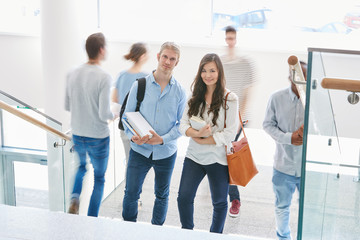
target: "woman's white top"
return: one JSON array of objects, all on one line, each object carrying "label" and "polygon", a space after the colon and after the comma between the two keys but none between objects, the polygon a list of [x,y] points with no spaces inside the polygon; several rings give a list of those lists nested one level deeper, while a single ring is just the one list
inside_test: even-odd
[{"label": "woman's white top", "polygon": [[[231,143],[234,139],[237,133],[238,128],[239,124],[238,105],[238,98],[235,93],[231,92],[228,97],[227,101],[226,120],[226,128],[224,129],[225,111],[223,107],[220,108],[219,115],[217,121],[216,120],[217,125],[213,126],[212,121],[213,113],[207,114],[210,106],[208,104],[206,107],[202,119],[208,124],[210,124],[212,131],[212,135],[217,145],[211,144],[197,144],[191,137],[189,144],[186,154],[186,158],[187,157],[199,164],[206,165],[217,163],[223,165],[227,165],[226,154],[225,149],[225,145],[231,147]],[[180,131],[182,135],[186,136],[186,131],[191,127],[187,113],[188,113],[189,107],[187,103],[180,124]],[[201,117],[198,114],[197,117]]]}]

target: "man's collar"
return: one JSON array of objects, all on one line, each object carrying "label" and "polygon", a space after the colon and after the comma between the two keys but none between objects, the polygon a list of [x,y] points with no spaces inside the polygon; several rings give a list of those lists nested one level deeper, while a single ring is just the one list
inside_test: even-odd
[{"label": "man's collar", "polygon": [[288,88],[289,94],[291,101],[293,101],[297,99],[298,99],[298,98],[294,92],[292,90],[291,86]]},{"label": "man's collar", "polygon": [[[175,84],[175,80],[173,76],[171,74],[170,82],[169,80],[169,85],[171,85]],[[152,82],[156,82],[154,75],[154,72],[157,70],[153,70],[151,76],[151,80]]]}]

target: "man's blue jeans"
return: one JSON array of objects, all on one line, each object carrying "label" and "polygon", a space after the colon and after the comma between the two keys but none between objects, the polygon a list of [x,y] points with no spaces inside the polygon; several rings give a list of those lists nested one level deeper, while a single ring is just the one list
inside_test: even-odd
[{"label": "man's blue jeans", "polygon": [[194,229],[194,223],[193,217],[194,209],[194,201],[198,187],[205,176],[207,175],[210,188],[213,210],[212,224],[210,228],[210,232],[222,233],[224,227],[228,206],[227,199],[229,182],[228,167],[217,163],[208,165],[202,165],[195,162],[188,158],[185,158],[183,167],[178,196],[178,206],[181,224],[183,229]]},{"label": "man's blue jeans", "polygon": [[154,167],[155,177],[154,189],[156,198],[155,199],[151,223],[155,225],[161,225],[165,222],[168,206],[169,187],[177,153],[167,158],[159,160],[152,160],[152,155],[148,158],[138,153],[131,149],[130,151],[126,175],[126,182],[122,216],[125,221],[131,221],[136,222],[138,211],[138,200],[142,191],[142,187],[146,176],[149,170]]},{"label": "man's blue jeans", "polygon": [[297,177],[285,174],[273,168],[273,176],[272,180],[273,184],[273,188],[275,195],[275,214],[277,229],[276,228],[277,235],[279,239],[292,239],[289,225],[290,209],[293,194],[296,188],[299,190],[300,188],[300,177]]},{"label": "man's blue jeans", "polygon": [[94,185],[92,193],[88,210],[88,216],[98,216],[100,206],[103,194],[105,179],[105,173],[107,168],[109,153],[109,146],[110,138],[108,137],[101,139],[91,138],[73,135],[74,148],[77,153],[79,157],[80,162],[75,179],[74,187],[72,193],[72,198],[79,198],[82,190],[83,178],[86,172],[86,154],[88,154],[94,169]]}]

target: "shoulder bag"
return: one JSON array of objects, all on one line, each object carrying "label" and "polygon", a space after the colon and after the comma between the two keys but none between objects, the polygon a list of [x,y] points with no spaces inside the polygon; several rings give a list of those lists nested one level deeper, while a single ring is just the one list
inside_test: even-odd
[{"label": "shoulder bag", "polygon": [[[232,146],[228,154],[226,145],[225,148],[227,159],[229,174],[229,184],[234,185],[246,186],[250,181],[258,172],[258,171],[254,162],[252,156],[248,142],[246,136],[244,129],[243,124],[240,113],[239,111],[239,116],[242,130],[244,134],[244,138],[239,141],[232,142],[233,148]],[[224,128],[226,128],[226,106],[227,98],[230,92],[225,96],[225,113]]]}]

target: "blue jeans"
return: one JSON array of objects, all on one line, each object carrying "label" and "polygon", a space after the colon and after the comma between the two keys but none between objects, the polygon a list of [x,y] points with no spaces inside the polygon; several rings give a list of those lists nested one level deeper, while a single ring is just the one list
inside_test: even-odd
[{"label": "blue jeans", "polygon": [[72,198],[79,198],[82,190],[83,178],[86,172],[86,154],[88,154],[94,169],[94,185],[92,193],[88,210],[88,216],[98,216],[100,206],[103,194],[105,179],[105,173],[107,168],[109,153],[109,146],[110,138],[108,137],[101,139],[91,138],[73,135],[74,148],[78,155],[79,156],[80,164],[78,168],[72,193]]},{"label": "blue jeans", "polygon": [[193,229],[194,227],[193,215],[194,211],[194,201],[198,187],[202,180],[207,175],[209,183],[213,208],[213,215],[211,229],[210,227],[210,232],[222,233],[224,226],[228,207],[227,200],[229,182],[228,167],[217,163],[209,165],[201,165],[185,157],[182,173],[177,201],[178,201],[178,206],[181,224],[183,229]]},{"label": "blue jeans", "polygon": [[159,160],[152,160],[152,155],[148,158],[138,153],[131,149],[129,155],[126,177],[125,196],[124,194],[122,216],[125,221],[131,221],[136,222],[138,211],[138,200],[142,191],[144,180],[148,172],[152,167],[154,168],[155,176],[154,190],[156,198],[155,199],[151,223],[155,225],[161,225],[165,222],[168,206],[169,187],[177,153],[167,158]]},{"label": "blue jeans", "polygon": [[297,188],[299,192],[300,186],[300,177],[297,177],[285,174],[273,168],[273,176],[272,180],[273,184],[273,190],[275,194],[275,214],[276,222],[277,230],[276,228],[277,235],[279,239],[292,239],[289,225],[290,209],[293,194]]}]

